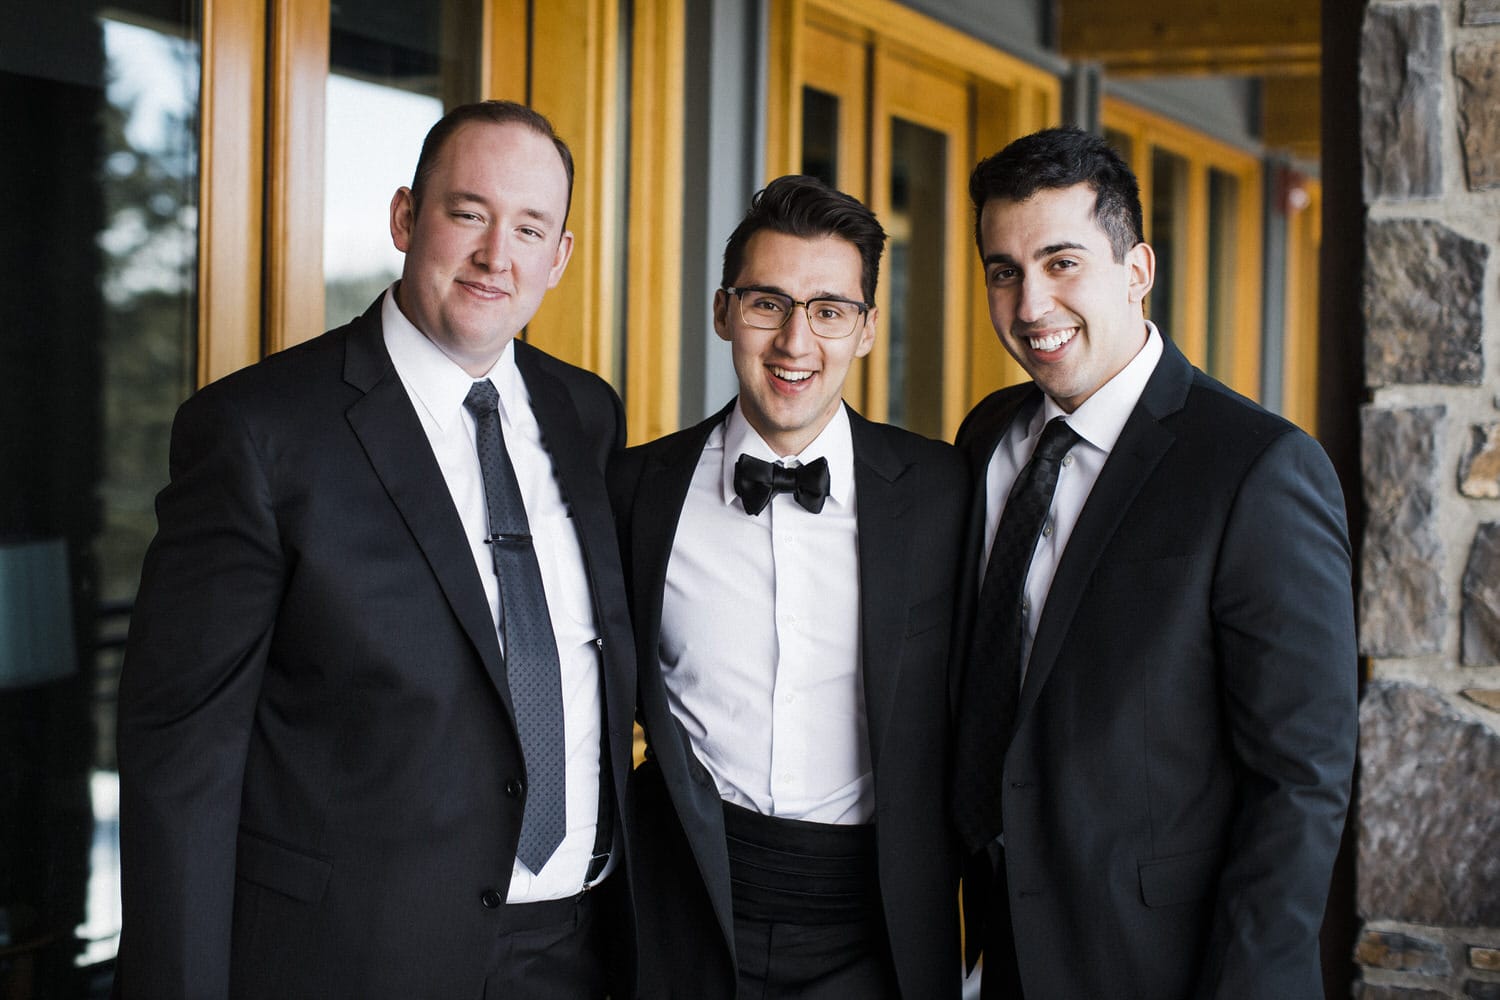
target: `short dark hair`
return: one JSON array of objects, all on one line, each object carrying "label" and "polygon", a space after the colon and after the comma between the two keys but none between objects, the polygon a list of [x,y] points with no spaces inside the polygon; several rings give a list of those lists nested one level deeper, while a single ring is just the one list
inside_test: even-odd
[{"label": "short dark hair", "polygon": [[974,209],[976,242],[983,255],[981,223],[984,204],[993,199],[1022,202],[1041,190],[1063,189],[1086,182],[1097,194],[1093,217],[1108,238],[1116,261],[1121,263],[1131,248],[1145,240],[1138,181],[1120,154],[1102,138],[1071,126],[1041,130],[1013,141],[1003,149],[979,162],[970,175],[969,192]]},{"label": "short dark hair", "polygon": [[565,226],[570,207],[574,176],[573,158],[569,147],[557,134],[547,118],[526,105],[511,101],[489,100],[457,106],[448,111],[428,132],[421,148],[411,187],[414,214],[419,209],[425,184],[436,166],[444,145],[451,136],[463,126],[470,123],[482,123],[499,125],[518,124],[552,141],[563,163],[567,180],[567,198],[563,220]]},{"label": "short dark hair", "polygon": [[860,253],[862,263],[861,292],[867,305],[873,305],[886,234],[872,212],[858,200],[829,186],[819,179],[804,175],[787,175],[775,179],[753,196],[749,211],[727,240],[723,262],[722,285],[728,287],[735,285],[744,261],[745,249],[751,237],[762,229],[802,238],[835,237],[851,242]]}]

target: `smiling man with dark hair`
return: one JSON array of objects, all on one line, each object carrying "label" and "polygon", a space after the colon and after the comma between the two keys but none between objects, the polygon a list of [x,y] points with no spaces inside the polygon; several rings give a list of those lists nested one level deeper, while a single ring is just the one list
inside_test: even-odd
[{"label": "smiling man with dark hair", "polygon": [[852,363],[875,346],[877,315],[873,302],[885,232],[864,205],[810,177],[782,177],[760,192],[726,247],[723,286],[714,296],[714,329],[731,347],[740,395],[716,415],[690,429],[624,453],[609,472],[641,662],[640,700],[649,758],[634,774],[642,997],[647,999],[937,1000],[958,995],[957,855],[945,808],[943,775],[949,752],[949,634],[967,488],[962,462],[950,446],[860,418],[841,398]]}]

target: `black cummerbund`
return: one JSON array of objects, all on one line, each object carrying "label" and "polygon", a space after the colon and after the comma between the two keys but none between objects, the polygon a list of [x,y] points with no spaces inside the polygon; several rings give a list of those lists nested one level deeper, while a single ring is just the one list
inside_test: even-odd
[{"label": "black cummerbund", "polygon": [[735,914],[748,919],[803,924],[845,923],[861,920],[879,912],[875,825],[828,824],[771,817],[725,802],[723,806]]}]

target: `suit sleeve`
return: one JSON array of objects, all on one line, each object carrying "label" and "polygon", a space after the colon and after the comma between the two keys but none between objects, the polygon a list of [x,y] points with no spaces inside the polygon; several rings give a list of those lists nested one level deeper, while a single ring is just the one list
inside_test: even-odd
[{"label": "suit sleeve", "polygon": [[158,533],[147,553],[119,690],[123,931],[119,971],[121,993],[125,998],[222,997],[227,995],[236,847],[243,773],[257,699],[282,587],[284,567],[265,469],[244,426],[222,394],[207,390],[183,406],[173,427],[170,483],[157,499]]},{"label": "suit sleeve", "polygon": [[1339,485],[1323,450],[1308,436],[1293,431],[1277,438],[1250,469],[1232,506],[1213,583],[1212,610],[1229,736],[1238,767],[1236,815],[1218,888],[1200,996],[1273,1000],[1322,996],[1318,936],[1348,803],[1355,751],[1357,667],[1349,548]]}]

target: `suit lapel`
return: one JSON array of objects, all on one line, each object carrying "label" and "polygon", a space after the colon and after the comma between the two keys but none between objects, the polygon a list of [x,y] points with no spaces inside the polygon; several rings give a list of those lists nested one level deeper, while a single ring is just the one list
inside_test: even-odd
[{"label": "suit lapel", "polygon": [[493,619],[453,502],[417,414],[384,348],[378,302],[351,325],[346,347],[345,380],[366,394],[345,412],[374,470],[417,543],[429,567],[494,684],[514,728],[514,714]]},{"label": "suit lapel", "polygon": [[860,634],[863,683],[872,766],[879,769],[883,742],[895,703],[907,616],[911,535],[900,526],[916,500],[917,477],[868,421],[849,408],[854,457],[858,535],[857,543],[860,590]]},{"label": "suit lapel", "polygon": [[1164,341],[1164,352],[1088,497],[1057,568],[1035,636],[1018,707],[1018,727],[1034,705],[1051,672],[1097,562],[1141,488],[1176,439],[1174,434],[1161,425],[1161,419],[1182,408],[1192,379],[1192,367],[1170,341]]}]

